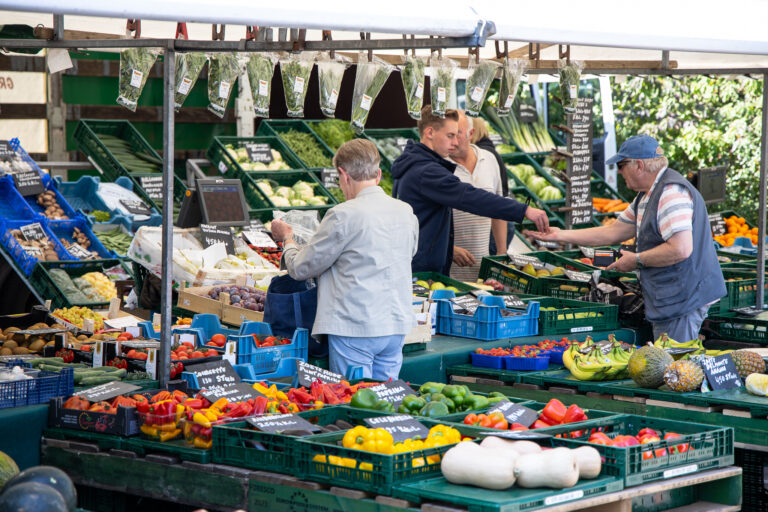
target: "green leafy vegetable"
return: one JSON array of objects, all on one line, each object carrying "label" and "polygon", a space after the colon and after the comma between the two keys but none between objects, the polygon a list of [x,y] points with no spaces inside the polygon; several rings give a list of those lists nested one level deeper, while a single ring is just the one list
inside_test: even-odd
[{"label": "green leafy vegetable", "polygon": [[401,69],[401,77],[406,98],[406,102],[409,116],[417,120],[421,118],[420,112],[422,107],[425,79],[425,64],[423,59],[411,56],[406,56],[404,64]]},{"label": "green leafy vegetable", "polygon": [[285,98],[287,109],[287,113],[289,117],[303,117],[304,113],[304,104],[310,75],[314,64],[308,57],[302,54],[298,56],[291,54],[285,59],[280,61],[280,65]]},{"label": "green leafy vegetable", "polygon": [[209,101],[208,110],[221,118],[223,118],[229,98],[241,69],[240,65],[234,53],[218,53],[211,56],[209,64],[208,87],[208,91]]},{"label": "green leafy vegetable", "polygon": [[346,121],[334,119],[308,123],[312,129],[335,153],[341,145],[355,137],[355,134]]},{"label": "green leafy vegetable", "polygon": [[495,77],[496,72],[499,66],[497,62],[485,60],[475,63],[471,58],[468,66],[469,74],[466,83],[466,97],[465,104],[466,114],[471,117],[478,117],[489,89]]},{"label": "green leafy vegetable", "polygon": [[560,97],[563,107],[566,112],[574,112],[578,97],[578,90],[581,72],[583,65],[579,62],[575,61],[568,63],[565,59],[561,59],[558,63],[559,76],[560,82]]},{"label": "green leafy vegetable", "polygon": [[123,50],[120,55],[119,90],[119,95],[116,102],[132,111],[136,111],[137,106],[137,102],[143,90],[152,67],[154,64],[159,53],[156,49],[150,48],[129,48]]},{"label": "green leafy vegetable", "polygon": [[452,96],[454,87],[453,80],[454,70],[456,67],[456,63],[450,59],[436,58],[433,57],[431,61],[431,87],[430,85],[432,113],[440,117],[444,117]]},{"label": "green leafy vegetable", "polygon": [[300,159],[304,162],[307,167],[313,168],[332,167],[332,160],[324,154],[322,147],[317,142],[312,134],[291,129],[291,130],[279,134],[281,138]]},{"label": "green leafy vegetable", "polygon": [[344,72],[347,66],[345,63],[334,61],[320,60],[317,62],[319,83],[320,103],[321,111],[327,117],[334,117]]},{"label": "green leafy vegetable", "polygon": [[96,222],[107,222],[110,220],[111,216],[110,212],[101,210],[92,210],[91,214]]},{"label": "green leafy vegetable", "polygon": [[133,237],[123,232],[119,226],[114,229],[109,231],[94,231],[94,234],[104,246],[104,247],[121,255],[126,255],[129,247],[133,239]]},{"label": "green leafy vegetable", "polygon": [[351,123],[353,130],[358,133],[362,133],[373,103],[383,87],[393,69],[394,68],[380,59],[374,59],[373,63],[364,60],[358,61],[353,94],[353,107],[351,119]]},{"label": "green leafy vegetable", "polygon": [[271,85],[275,66],[277,59],[273,54],[267,53],[252,53],[246,65],[246,69],[250,84],[255,114],[261,117],[268,117],[271,92]]},{"label": "green leafy vegetable", "polygon": [[527,61],[520,59],[506,59],[502,68],[502,72],[499,90],[498,101],[496,106],[496,110],[499,116],[508,115],[515,99],[522,76],[527,66]]},{"label": "green leafy vegetable", "polygon": [[175,95],[174,102],[175,111],[179,111],[185,100],[195,84],[203,67],[207,60],[207,56],[203,53],[177,53],[175,59]]}]

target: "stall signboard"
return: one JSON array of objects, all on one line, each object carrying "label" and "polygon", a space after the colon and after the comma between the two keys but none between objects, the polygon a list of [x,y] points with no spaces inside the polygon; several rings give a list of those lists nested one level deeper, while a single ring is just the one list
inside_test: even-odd
[{"label": "stall signboard", "polygon": [[593,207],[591,197],[591,180],[593,161],[593,133],[592,128],[594,99],[590,98],[578,98],[575,112],[568,115],[568,127],[571,133],[567,134],[567,150],[571,157],[567,159],[567,175],[569,179],[566,183],[566,225],[571,226],[592,223]]},{"label": "stall signboard", "polygon": [[370,428],[382,428],[391,434],[395,443],[415,438],[426,439],[429,433],[429,429],[424,425],[409,415],[390,415],[381,417],[365,418],[363,420]]},{"label": "stall signboard", "polygon": [[13,179],[17,189],[20,194],[25,197],[40,194],[46,191],[46,189],[42,181],[40,174],[35,170],[29,170],[13,174]]},{"label": "stall signboard", "polygon": [[309,422],[302,417],[295,414],[284,414],[280,415],[267,415],[248,418],[246,421],[259,431],[270,433],[280,433],[291,430],[297,430],[309,432],[318,432],[322,430],[316,425]]},{"label": "stall signboard", "polygon": [[273,157],[270,145],[266,143],[248,143],[244,145],[251,161],[268,164],[273,161]]},{"label": "stall signboard", "polygon": [[345,378],[341,375],[297,359],[297,373],[298,381],[300,386],[310,387],[313,382],[318,379],[325,383],[339,383]]},{"label": "stall signboard", "polygon": [[231,227],[218,226],[207,224],[200,224],[200,227],[203,244],[205,248],[209,247],[217,243],[225,243],[227,254],[235,254],[233,235]]}]

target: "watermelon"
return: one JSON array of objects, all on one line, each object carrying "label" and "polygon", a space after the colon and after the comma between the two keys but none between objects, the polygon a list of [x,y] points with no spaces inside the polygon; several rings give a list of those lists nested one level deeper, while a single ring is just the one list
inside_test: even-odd
[{"label": "watermelon", "polygon": [[5,488],[0,497],[0,512],[69,512],[64,498],[51,486],[35,482],[24,482]]},{"label": "watermelon", "polygon": [[62,496],[65,501],[65,505],[70,512],[75,510],[77,505],[77,496],[76,489],[73,483],[66,473],[60,469],[52,466],[34,466],[23,471],[8,481],[6,485],[8,489],[12,488],[23,483],[34,482],[46,485],[54,489]]},{"label": "watermelon", "polygon": [[15,476],[19,474],[19,469],[17,465],[13,459],[5,453],[0,451],[0,490],[2,490],[6,483]]}]

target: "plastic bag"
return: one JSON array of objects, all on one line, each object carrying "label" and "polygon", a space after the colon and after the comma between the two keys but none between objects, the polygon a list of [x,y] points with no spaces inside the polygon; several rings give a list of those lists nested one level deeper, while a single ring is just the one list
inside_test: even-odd
[{"label": "plastic bag", "polygon": [[362,57],[358,60],[353,94],[351,124],[354,131],[359,134],[363,132],[365,124],[373,104],[388,78],[394,67],[375,57],[372,62],[368,62],[366,57]]},{"label": "plastic bag", "polygon": [[89,299],[80,290],[65,271],[61,269],[50,269],[49,274],[51,279],[58,289],[66,296],[70,303],[76,304],[89,302]]},{"label": "plastic bag", "polygon": [[579,61],[572,61],[569,63],[564,59],[558,60],[558,66],[560,81],[560,97],[564,110],[569,113],[574,112],[577,103],[580,78],[583,67],[583,63]]},{"label": "plastic bag", "polygon": [[315,55],[302,53],[298,55],[290,54],[288,57],[280,59],[280,66],[288,117],[303,117],[304,113],[304,103],[307,91],[310,75],[314,64],[312,59]]},{"label": "plastic bag", "polygon": [[208,93],[209,101],[208,110],[223,119],[231,93],[234,88],[235,83],[241,71],[241,67],[239,61],[234,53],[218,53],[212,55],[209,62],[208,85]]},{"label": "plastic bag", "polygon": [[208,58],[204,53],[177,53],[175,59],[175,111],[179,111],[198,78],[200,73]]},{"label": "plastic bag", "polygon": [[317,211],[309,210],[293,210],[285,211],[275,210],[272,217],[277,220],[281,220],[291,226],[293,230],[293,238],[299,248],[307,245],[318,229],[320,223]]},{"label": "plastic bag", "polygon": [[443,118],[454,93],[454,86],[453,79],[454,71],[457,65],[455,61],[445,58],[438,58],[433,56],[430,63],[431,93],[431,99],[432,113]]},{"label": "plastic bag", "polygon": [[159,53],[158,49],[150,48],[128,48],[121,51],[120,58],[119,85],[119,95],[117,99],[117,103],[135,112],[137,107],[137,102],[143,90],[152,67],[154,64]]},{"label": "plastic bag", "polygon": [[465,110],[467,115],[471,117],[478,117],[490,87],[495,77],[499,65],[496,61],[484,60],[475,63],[474,59],[470,59],[468,66],[469,75],[466,81],[466,89]]},{"label": "plastic bag", "polygon": [[410,56],[406,56],[405,61],[400,71],[405,94],[408,113],[410,117],[417,120],[421,119],[421,110],[423,102],[423,98],[425,79],[425,61],[421,58]]},{"label": "plastic bag", "polygon": [[261,117],[269,117],[269,108],[271,92],[271,85],[274,72],[274,68],[278,60],[276,55],[269,53],[252,53],[246,64],[246,69],[250,85],[255,115]]},{"label": "plastic bag", "polygon": [[330,60],[324,56],[319,56],[317,61],[320,99],[320,105],[322,113],[327,117],[335,117],[335,112],[338,98],[344,73],[347,67],[346,62]]},{"label": "plastic bag", "polygon": [[521,79],[524,72],[528,66],[528,61],[521,59],[506,59],[502,68],[501,79],[497,107],[497,113],[500,115],[508,115],[515,100]]}]

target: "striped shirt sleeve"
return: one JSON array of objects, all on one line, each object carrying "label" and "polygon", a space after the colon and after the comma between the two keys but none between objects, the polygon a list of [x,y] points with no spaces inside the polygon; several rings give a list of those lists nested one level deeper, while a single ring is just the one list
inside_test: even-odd
[{"label": "striped shirt sleeve", "polygon": [[673,184],[666,186],[659,201],[659,206],[657,214],[657,220],[661,236],[666,241],[673,235],[678,232],[685,231],[692,231],[693,203],[690,192],[683,186]]},{"label": "striped shirt sleeve", "polygon": [[626,209],[618,215],[618,220],[630,224],[636,224],[636,213],[634,209],[635,202],[633,200]]}]

